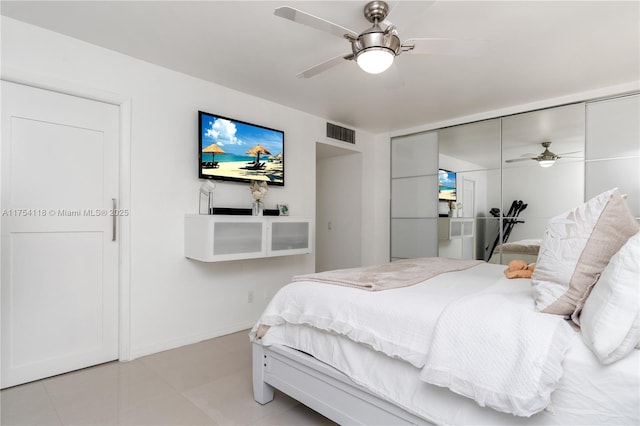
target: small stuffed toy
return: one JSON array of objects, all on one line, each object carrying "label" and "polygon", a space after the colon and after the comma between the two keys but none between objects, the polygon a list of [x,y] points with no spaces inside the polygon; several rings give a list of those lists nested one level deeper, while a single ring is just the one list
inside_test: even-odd
[{"label": "small stuffed toy", "polygon": [[528,264],[522,260],[512,260],[508,265],[507,269],[504,270],[505,275],[508,279],[521,278],[531,278],[532,274],[535,269],[535,263]]}]

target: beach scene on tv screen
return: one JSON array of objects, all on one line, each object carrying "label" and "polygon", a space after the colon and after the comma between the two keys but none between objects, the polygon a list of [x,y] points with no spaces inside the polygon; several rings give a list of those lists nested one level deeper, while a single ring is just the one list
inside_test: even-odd
[{"label": "beach scene on tv screen", "polygon": [[201,119],[201,175],[216,178],[227,178],[257,180],[280,185],[284,184],[284,136],[283,132],[256,126],[233,120],[202,113]]},{"label": "beach scene on tv screen", "polygon": [[443,200],[456,201],[456,173],[440,169],[439,172],[439,200]]}]

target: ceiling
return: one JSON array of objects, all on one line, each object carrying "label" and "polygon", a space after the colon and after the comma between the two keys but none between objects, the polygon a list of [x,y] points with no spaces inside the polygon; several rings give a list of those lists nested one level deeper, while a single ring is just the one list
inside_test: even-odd
[{"label": "ceiling", "polygon": [[114,1],[2,1],[0,6],[4,15],[61,33],[156,64],[210,81],[349,126],[375,133],[390,132],[478,113],[635,81],[640,78],[640,2],[636,1],[498,1],[494,2],[474,1],[390,1],[391,11],[389,19],[398,27],[400,38],[435,37],[488,40],[490,50],[482,57],[465,57],[401,54],[389,71],[379,75],[365,74],[351,60],[310,79],[296,78],[298,73],[327,59],[351,52],[347,40],[274,16],[273,9],[287,5],[326,19],[359,33],[369,26],[362,13],[365,1]]}]

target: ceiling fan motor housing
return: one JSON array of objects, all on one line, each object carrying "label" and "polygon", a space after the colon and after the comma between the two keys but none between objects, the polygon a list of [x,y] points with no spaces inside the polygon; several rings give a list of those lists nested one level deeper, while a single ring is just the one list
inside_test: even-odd
[{"label": "ceiling fan motor housing", "polygon": [[400,40],[396,34],[392,33],[385,33],[376,23],[373,27],[360,34],[357,39],[352,41],[352,47],[353,53],[356,57],[365,51],[372,49],[385,49],[390,51],[395,57],[399,53],[401,45]]},{"label": "ceiling fan motor housing", "polygon": [[395,31],[385,31],[381,29],[378,23],[383,21],[387,16],[389,12],[389,7],[387,3],[383,1],[370,1],[364,8],[364,17],[374,25],[360,34],[355,40],[351,39],[353,53],[356,58],[360,54],[368,50],[387,50],[396,57],[400,52],[401,43]]},{"label": "ceiling fan motor housing", "polygon": [[554,161],[558,159],[558,157],[555,153],[551,152],[548,148],[551,144],[551,142],[543,142],[542,144],[545,149],[544,152],[537,156],[536,159],[538,161]]},{"label": "ceiling fan motor housing", "polygon": [[383,1],[371,1],[365,5],[364,10],[364,15],[366,19],[370,22],[375,24],[375,23],[383,21],[389,13],[389,8],[387,3]]}]

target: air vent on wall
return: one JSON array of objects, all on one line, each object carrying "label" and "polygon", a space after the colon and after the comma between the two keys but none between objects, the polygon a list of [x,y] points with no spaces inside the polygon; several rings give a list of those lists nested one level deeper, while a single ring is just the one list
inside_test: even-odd
[{"label": "air vent on wall", "polygon": [[355,131],[327,122],[327,129],[326,136],[329,138],[335,139],[349,143],[355,144]]}]

